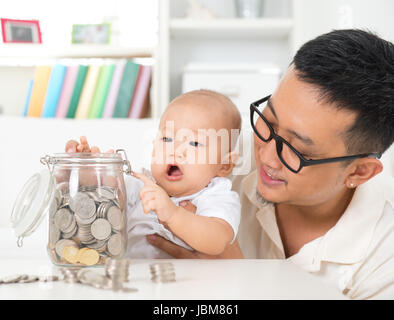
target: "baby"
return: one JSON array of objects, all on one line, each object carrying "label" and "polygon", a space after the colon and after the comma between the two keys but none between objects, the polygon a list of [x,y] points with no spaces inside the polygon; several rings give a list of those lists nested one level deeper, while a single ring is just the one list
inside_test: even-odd
[{"label": "baby", "polygon": [[[165,110],[160,120],[158,135],[154,142],[151,167],[151,171],[148,175],[134,173],[134,177],[126,177],[128,243],[127,256],[131,258],[171,258],[168,254],[150,244],[145,237],[150,234],[157,234],[185,248],[198,251],[210,255],[219,255],[235,240],[240,220],[240,201],[237,193],[231,190],[232,185],[230,180],[226,178],[232,171],[237,155],[233,150],[241,127],[241,118],[237,108],[227,97],[209,90],[196,90],[184,94],[174,99]],[[178,205],[183,200],[188,200],[197,208],[194,214]],[[90,150],[86,140],[81,140],[75,151],[87,151],[98,152],[98,148]]]}]

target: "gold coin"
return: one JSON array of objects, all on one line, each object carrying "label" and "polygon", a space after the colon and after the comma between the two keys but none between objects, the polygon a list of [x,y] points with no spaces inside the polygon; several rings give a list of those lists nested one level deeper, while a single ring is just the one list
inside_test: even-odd
[{"label": "gold coin", "polygon": [[84,247],[80,249],[78,253],[77,258],[78,262],[81,262],[81,258],[83,253],[88,250],[90,249],[86,247]]},{"label": "gold coin", "polygon": [[78,255],[79,251],[78,247],[74,246],[65,246],[62,251],[62,256],[66,261],[71,263],[74,264],[78,262]]},{"label": "gold coin", "polygon": [[80,260],[81,263],[86,265],[91,266],[97,264],[99,260],[99,255],[97,251],[93,249],[89,249],[81,253]]}]

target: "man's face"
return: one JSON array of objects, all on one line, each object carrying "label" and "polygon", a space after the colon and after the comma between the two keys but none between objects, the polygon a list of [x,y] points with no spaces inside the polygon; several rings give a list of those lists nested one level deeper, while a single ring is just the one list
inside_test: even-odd
[{"label": "man's face", "polygon": [[[275,132],[286,140],[307,159],[320,159],[347,155],[344,139],[346,131],[355,122],[355,114],[347,111],[337,109],[320,98],[319,93],[315,87],[298,79],[292,66],[283,77],[277,89],[270,99],[271,109],[267,105],[262,113],[272,126]],[[292,172],[284,166],[278,157],[274,138],[267,143],[262,141],[254,134],[255,159],[258,172],[258,192],[269,202],[307,206],[320,204],[339,195],[344,186],[346,168],[342,162],[338,162],[304,167],[297,174]],[[256,124],[257,129],[263,125],[263,120],[259,119]]]}]

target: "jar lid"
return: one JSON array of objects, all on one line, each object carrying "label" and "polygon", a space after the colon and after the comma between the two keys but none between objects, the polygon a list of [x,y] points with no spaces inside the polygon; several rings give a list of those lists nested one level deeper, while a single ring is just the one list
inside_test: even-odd
[{"label": "jar lid", "polygon": [[22,239],[34,232],[46,214],[51,209],[50,206],[55,202],[53,201],[55,186],[54,179],[48,169],[43,169],[43,170],[35,174],[26,182],[15,201],[11,216],[11,223],[15,233],[18,238],[17,242],[18,246],[22,246]]},{"label": "jar lid", "polygon": [[93,164],[122,164],[123,160],[120,153],[55,153],[48,156],[47,160],[49,164],[61,164],[65,165],[70,164],[81,164],[86,165]]}]

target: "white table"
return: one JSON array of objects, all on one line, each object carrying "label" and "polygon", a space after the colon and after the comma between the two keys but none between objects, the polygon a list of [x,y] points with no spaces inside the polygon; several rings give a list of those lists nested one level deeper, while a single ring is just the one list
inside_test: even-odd
[{"label": "white table", "polygon": [[[127,286],[138,288],[137,292],[126,293],[100,289],[80,284],[70,284],[63,281],[48,283],[0,284],[0,299],[129,299],[138,300],[142,299],[159,300],[207,300],[222,299],[226,300],[287,299],[346,299],[335,287],[330,287],[319,279],[300,269],[289,261],[281,260],[162,260],[159,262],[170,261],[174,264],[176,276],[176,282],[168,283],[156,283],[151,281],[149,265],[153,260],[142,260],[132,260],[130,267],[130,281]],[[0,228],[0,277],[15,274],[50,275],[61,275],[59,267],[53,265],[46,253],[45,227],[40,227],[31,237],[24,240],[24,247],[16,248],[15,239],[11,230],[6,228]],[[104,274],[104,268],[96,266],[93,270]]]}]

